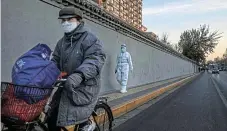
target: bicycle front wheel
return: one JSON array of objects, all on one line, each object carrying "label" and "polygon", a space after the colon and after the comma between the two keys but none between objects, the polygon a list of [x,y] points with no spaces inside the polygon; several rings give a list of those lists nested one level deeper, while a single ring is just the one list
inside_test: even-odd
[{"label": "bicycle front wheel", "polygon": [[97,115],[92,114],[94,115],[92,115],[96,124],[96,128],[95,131],[112,131],[112,129],[113,117],[112,112],[108,105],[104,103],[101,103],[97,105],[96,106],[94,110],[94,113]]},{"label": "bicycle front wheel", "polygon": [[30,126],[28,130],[25,131],[49,131],[47,127],[45,126],[46,125],[40,122],[37,123],[37,124]]}]

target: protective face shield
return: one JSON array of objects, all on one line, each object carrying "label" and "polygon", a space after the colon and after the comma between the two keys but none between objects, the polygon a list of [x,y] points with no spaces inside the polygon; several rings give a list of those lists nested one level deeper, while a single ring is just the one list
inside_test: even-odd
[{"label": "protective face shield", "polygon": [[68,33],[72,31],[78,26],[77,22],[70,22],[66,21],[62,23],[62,27],[65,33]]}]

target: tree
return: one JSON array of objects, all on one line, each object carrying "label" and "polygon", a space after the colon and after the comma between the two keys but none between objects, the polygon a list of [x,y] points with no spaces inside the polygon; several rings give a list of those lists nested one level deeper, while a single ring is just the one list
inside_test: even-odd
[{"label": "tree", "polygon": [[207,64],[207,65],[215,63],[211,60],[210,60],[206,62]]},{"label": "tree", "polygon": [[169,37],[168,33],[163,33],[161,37],[162,38],[158,37],[158,40],[162,42],[162,43],[167,45],[167,46],[180,53],[182,53],[182,49],[176,44],[174,44],[169,41]]},{"label": "tree", "polygon": [[223,55],[222,60],[223,58],[223,62],[222,62],[226,67],[227,65],[227,47],[226,50]]},{"label": "tree", "polygon": [[214,62],[217,63],[218,63],[222,60],[221,59],[218,55],[218,57],[214,58]]},{"label": "tree", "polygon": [[163,33],[161,38],[160,39],[161,42],[167,45],[171,45],[168,39],[169,37],[170,36],[166,33]]},{"label": "tree", "polygon": [[226,50],[224,54],[223,53],[223,58],[226,59],[227,59],[227,47]]},{"label": "tree", "polygon": [[180,41],[178,43],[179,48],[183,49],[182,50],[182,54],[191,59],[194,60],[199,63],[204,63],[207,55],[210,53],[212,53],[215,47],[218,43],[218,42],[221,37],[221,33],[217,32],[219,31],[210,32],[210,30],[209,26],[205,25],[201,25],[198,29],[193,29],[184,31],[181,35],[180,37]]},{"label": "tree", "polygon": [[169,39],[169,35],[167,33],[163,33],[161,37],[162,38],[158,37],[158,40],[162,42],[164,44],[176,51],[180,53],[180,48],[177,48],[179,47],[175,44],[173,44],[169,41],[168,37]]},{"label": "tree", "polygon": [[227,48],[222,57],[220,57],[219,56],[215,58],[214,59],[214,63],[218,64],[219,66],[219,68],[224,69],[227,67]]},{"label": "tree", "polygon": [[182,48],[179,47],[178,44],[174,44],[173,47],[174,50],[180,53],[182,53]]}]

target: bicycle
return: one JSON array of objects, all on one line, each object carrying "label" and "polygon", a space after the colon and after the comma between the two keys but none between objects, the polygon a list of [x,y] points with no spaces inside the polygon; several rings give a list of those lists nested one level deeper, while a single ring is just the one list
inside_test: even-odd
[{"label": "bicycle", "polygon": [[[31,121],[27,122],[17,118],[13,117],[5,116],[1,114],[1,121],[3,125],[2,127],[2,131],[49,131],[47,124],[47,120],[51,116],[49,115],[52,110],[53,104],[51,104],[53,101],[51,96],[53,96],[57,91],[53,89],[58,89],[63,87],[63,82],[64,84],[65,79],[61,79],[56,82],[52,88],[39,88],[26,86],[16,85],[6,82],[1,82],[1,108],[4,108],[4,106],[9,106],[14,107],[18,109],[21,109],[22,104],[16,104],[10,105],[9,103],[17,102],[15,101],[19,99],[17,98],[11,98],[11,102],[5,102],[5,100],[3,96],[6,95],[6,90],[9,88],[13,88],[14,92],[23,91],[27,88],[30,92],[23,96],[24,97],[40,98],[45,96],[39,96],[33,94],[32,91],[37,90],[49,93],[45,94],[48,98],[46,98],[44,102],[38,105],[36,109],[41,107],[42,109],[42,114],[45,114],[43,118],[41,120],[40,118],[41,114],[39,114],[38,116],[36,111],[32,112],[37,115],[36,117]],[[107,103],[107,101],[108,97],[99,97],[96,105],[91,115],[96,125],[96,127],[94,131],[112,131],[112,124],[114,120],[113,115],[111,109]],[[26,113],[23,118],[25,119],[29,116],[28,115],[33,115],[27,113],[27,116]],[[63,126],[62,128],[63,131],[67,131]],[[79,125],[76,127],[80,127],[80,123]],[[78,128],[74,130],[78,131]]]}]

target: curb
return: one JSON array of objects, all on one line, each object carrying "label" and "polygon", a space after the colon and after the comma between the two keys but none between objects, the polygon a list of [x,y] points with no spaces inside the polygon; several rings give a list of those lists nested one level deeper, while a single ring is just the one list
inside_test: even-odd
[{"label": "curb", "polygon": [[[163,87],[154,91],[151,92],[145,95],[134,99],[130,101],[120,105],[121,106],[116,106],[111,108],[114,118],[116,118],[128,113],[129,112],[144,104],[153,99],[156,98],[161,95],[173,89],[183,85],[188,82],[192,80],[197,76],[199,76],[200,72],[199,74],[192,75],[179,81]],[[98,124],[103,124],[106,118],[104,113],[100,113],[95,119],[97,120]]]},{"label": "curb", "polygon": [[[104,94],[100,96],[108,97],[108,101],[111,101],[122,98],[126,96],[131,95],[135,93],[139,93],[138,92],[153,88],[155,88],[159,86],[159,87],[162,86],[162,88],[165,84],[165,86],[171,83],[173,83],[188,77],[194,75],[192,74],[188,74],[186,75],[180,76],[164,80],[150,83],[144,84],[137,86],[128,87],[127,93],[122,94],[121,92],[120,94],[120,91],[115,89],[115,92],[109,92],[109,94]],[[119,105],[121,104],[117,104],[115,105]]]},{"label": "curb", "polygon": [[177,82],[171,84],[167,86],[165,86],[161,88],[147,94],[138,98],[136,98],[130,101],[119,106],[115,107],[112,108],[112,111],[114,118],[120,117],[120,116],[125,114],[138,107],[155,98],[181,85],[191,80],[195,77],[199,75],[200,74],[195,74],[197,75],[193,75],[183,79]]},{"label": "curb", "polygon": [[224,96],[221,92],[221,91],[215,81],[211,76],[210,79],[211,79],[213,84],[214,84],[214,86],[217,91],[217,92],[221,99],[225,107],[227,108],[227,101]]}]

